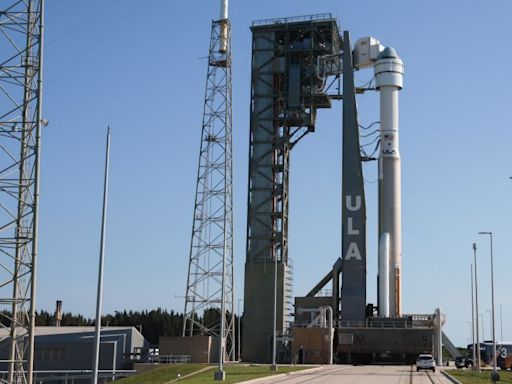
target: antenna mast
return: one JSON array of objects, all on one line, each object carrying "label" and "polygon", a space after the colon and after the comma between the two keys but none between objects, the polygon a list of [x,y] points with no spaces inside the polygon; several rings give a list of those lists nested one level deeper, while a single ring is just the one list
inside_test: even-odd
[{"label": "antenna mast", "polygon": [[235,361],[233,254],[232,167],[232,95],[231,72],[231,39],[227,0],[221,0],[221,18],[212,22],[208,61],[205,97],[194,209],[193,223],[185,301],[183,336],[208,335],[223,339],[220,363],[225,359]]},{"label": "antenna mast", "polygon": [[43,18],[44,0],[4,0],[0,12],[0,90],[0,268],[0,327],[10,335],[10,345],[7,359],[8,375],[6,382],[20,384],[33,383],[34,342],[38,225],[39,176],[40,158],[42,87],[43,32]]}]

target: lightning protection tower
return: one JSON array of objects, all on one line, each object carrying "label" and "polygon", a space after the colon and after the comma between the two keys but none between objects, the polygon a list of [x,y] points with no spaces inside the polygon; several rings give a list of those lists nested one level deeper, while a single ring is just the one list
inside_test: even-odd
[{"label": "lightning protection tower", "polygon": [[235,360],[234,316],[233,249],[232,188],[232,106],[230,24],[227,14],[227,0],[222,0],[221,19],[212,22],[208,61],[205,98],[195,200],[184,314],[183,336],[209,335],[217,338],[222,336],[224,349],[219,356],[231,360]]},{"label": "lightning protection tower", "polygon": [[43,18],[44,0],[3,0],[0,8],[0,190],[0,327],[10,338],[7,359],[1,362],[7,363],[8,376],[0,382],[13,383],[32,383],[34,352],[35,301],[38,224],[39,178],[42,88]]}]

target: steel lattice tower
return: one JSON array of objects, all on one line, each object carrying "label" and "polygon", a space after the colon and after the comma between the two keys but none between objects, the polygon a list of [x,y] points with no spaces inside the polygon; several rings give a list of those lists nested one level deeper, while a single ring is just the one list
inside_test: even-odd
[{"label": "steel lattice tower", "polygon": [[339,55],[339,34],[336,20],[329,14],[322,14],[281,19],[260,20],[253,22],[251,29],[253,35],[251,85],[247,229],[247,251],[245,268],[243,350],[244,360],[255,362],[273,362],[273,344],[274,334],[283,341],[287,339],[293,312],[292,273],[288,250],[290,159],[292,151],[296,144],[315,129],[317,109],[331,107],[331,101],[325,90],[325,82],[320,73],[319,58]]},{"label": "steel lattice tower", "polygon": [[0,327],[10,334],[10,345],[8,359],[8,379],[1,382],[14,383],[32,383],[34,352],[35,303],[37,247],[39,180],[42,86],[43,14],[44,0],[3,0],[0,14],[0,194]]},{"label": "steel lattice tower", "polygon": [[216,337],[222,336],[226,340],[225,359],[235,360],[234,315],[233,251],[232,173],[232,108],[230,24],[228,18],[212,22],[208,62],[207,77],[195,200],[189,264],[185,301],[183,336],[208,335]]}]

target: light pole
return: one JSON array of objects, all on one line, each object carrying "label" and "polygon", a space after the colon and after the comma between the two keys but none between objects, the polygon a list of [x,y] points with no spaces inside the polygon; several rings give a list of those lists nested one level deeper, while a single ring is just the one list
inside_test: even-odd
[{"label": "light pole", "polygon": [[493,269],[494,271],[493,264],[493,232],[480,232],[477,234],[484,235],[489,235],[490,239],[490,251],[491,273],[491,300],[492,328],[493,352],[493,373],[490,377],[494,380],[496,380],[497,368],[496,339],[495,334],[495,312],[494,289],[494,274]]},{"label": "light pole", "polygon": [[489,315],[489,329],[491,337],[493,333],[492,327],[493,325],[492,316],[492,310],[490,309],[486,309],[486,311]]},{"label": "light pole", "polygon": [[240,303],[242,299],[238,299],[238,304],[237,308],[238,316],[238,332],[237,336],[238,344],[238,361],[241,362],[241,349],[240,326],[241,323],[240,318]]},{"label": "light pole", "polygon": [[482,338],[482,342],[485,342],[485,328],[484,315],[482,314],[478,314],[478,316],[481,320],[481,326]]},{"label": "light pole", "polygon": [[478,295],[477,264],[477,260],[476,256],[477,252],[477,244],[473,243],[474,258],[475,274],[475,303],[476,325],[476,344],[477,348],[476,355],[476,366],[477,372],[481,373],[480,354],[479,330],[479,326],[478,303]]},{"label": "light pole", "polygon": [[471,317],[472,349],[472,364],[474,367],[476,360],[476,353],[475,334],[475,328],[474,324],[475,320],[474,303],[474,293],[473,272],[473,265],[471,262]]},{"label": "light pole", "polygon": [[93,355],[92,384],[96,384],[98,382],[99,362],[101,330],[101,314],[103,295],[103,280],[104,258],[105,249],[106,231],[107,209],[108,195],[109,173],[110,145],[110,127],[108,127],[107,132],[106,144],[105,167],[104,175],[103,200],[100,245],[99,260],[97,297],[96,306],[96,316],[95,331]]},{"label": "light pole", "polygon": [[274,306],[273,311],[274,309],[273,318],[273,339],[272,360],[272,364],[271,368],[273,371],[277,371],[276,356],[276,341],[277,337],[276,333],[277,333],[276,329],[277,317],[277,285],[278,275],[277,270],[278,266],[277,259],[277,253],[274,257]]},{"label": "light pole", "polygon": [[500,343],[503,344],[503,335],[502,318],[502,306],[501,304],[499,305],[500,311]]}]

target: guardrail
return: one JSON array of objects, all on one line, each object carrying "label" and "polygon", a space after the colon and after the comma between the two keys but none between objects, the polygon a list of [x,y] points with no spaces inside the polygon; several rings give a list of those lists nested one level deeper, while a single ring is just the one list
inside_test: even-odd
[{"label": "guardrail", "polygon": [[[335,323],[335,327],[340,328],[358,328],[399,329],[423,328],[427,329],[431,329],[434,325],[432,321],[419,321],[415,319],[409,319],[399,318],[395,319],[391,318],[378,318],[374,319],[370,319],[359,321],[339,321]],[[315,325],[310,322],[294,322],[293,327],[315,327]]]},{"label": "guardrail", "polygon": [[149,356],[149,363],[156,364],[187,364],[191,363],[191,355],[157,355],[153,356]]},{"label": "guardrail", "polygon": [[[34,384],[58,383],[59,384],[73,384],[77,381],[83,382],[83,381],[92,377],[92,370],[39,370],[34,372]],[[130,376],[136,374],[136,370],[98,370],[98,382],[102,384],[110,382],[114,380]],[[0,377],[2,381],[7,380],[8,371],[0,371]]]},{"label": "guardrail", "polygon": [[275,24],[279,24],[297,22],[311,21],[320,20],[332,19],[333,17],[331,13],[325,13],[321,14],[317,14],[304,16],[299,16],[283,18],[266,19],[253,21],[252,26],[259,26]]}]

